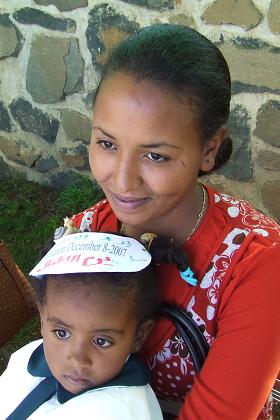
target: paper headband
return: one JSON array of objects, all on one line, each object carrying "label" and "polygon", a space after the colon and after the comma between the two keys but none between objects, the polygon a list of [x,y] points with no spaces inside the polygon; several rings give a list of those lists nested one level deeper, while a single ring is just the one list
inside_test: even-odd
[{"label": "paper headband", "polygon": [[85,232],[66,235],[59,239],[51,249],[32,270],[29,274],[35,277],[40,277],[47,274],[81,273],[86,272],[136,272],[142,270],[150,264],[151,260],[151,256],[144,246],[135,239],[106,233],[94,232]]}]

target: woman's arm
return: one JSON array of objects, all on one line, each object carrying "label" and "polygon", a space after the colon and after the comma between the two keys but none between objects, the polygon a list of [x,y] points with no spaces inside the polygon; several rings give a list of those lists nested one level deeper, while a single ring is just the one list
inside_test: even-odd
[{"label": "woman's arm", "polygon": [[224,293],[219,311],[218,332],[204,365],[194,384],[192,390],[188,395],[179,415],[179,420],[218,419],[234,420],[239,419],[256,419],[260,413],[280,369],[280,244],[268,248],[254,251],[246,262],[241,262],[235,271],[231,282]]}]

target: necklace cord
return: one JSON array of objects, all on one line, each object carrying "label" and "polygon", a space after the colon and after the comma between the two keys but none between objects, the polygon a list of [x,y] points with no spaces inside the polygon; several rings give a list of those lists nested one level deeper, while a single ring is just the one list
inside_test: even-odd
[{"label": "necklace cord", "polygon": [[202,218],[205,212],[207,199],[206,201],[207,195],[206,190],[203,185],[199,183],[203,193],[203,200],[201,209],[199,213],[195,224],[193,228],[187,237],[186,236],[185,242],[189,240],[196,230],[201,221]]}]

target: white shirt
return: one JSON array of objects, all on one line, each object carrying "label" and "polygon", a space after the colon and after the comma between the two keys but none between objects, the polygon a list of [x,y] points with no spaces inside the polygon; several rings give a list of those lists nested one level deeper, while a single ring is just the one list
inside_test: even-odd
[{"label": "white shirt", "polygon": [[[29,419],[36,420],[48,418],[49,420],[76,419],[115,420],[164,420],[157,399],[149,384],[141,386],[115,386],[100,388],[94,390],[90,390],[80,395],[69,400],[63,404],[59,403],[55,394],[30,415]],[[5,420],[21,402],[44,378],[34,377],[27,370],[27,365],[31,355],[36,348],[42,343],[41,339],[28,344],[14,353],[11,357],[7,368],[4,373],[0,376],[0,420]]]}]

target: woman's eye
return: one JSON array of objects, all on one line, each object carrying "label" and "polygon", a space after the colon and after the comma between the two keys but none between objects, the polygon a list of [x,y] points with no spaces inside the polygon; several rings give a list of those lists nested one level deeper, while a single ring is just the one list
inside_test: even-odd
[{"label": "woman's eye", "polygon": [[99,143],[97,144],[101,144],[101,146],[105,149],[110,150],[114,149],[114,145],[111,141],[105,140],[101,140],[97,142]]},{"label": "woman's eye", "polygon": [[167,161],[168,159],[167,157],[163,156],[160,154],[153,152],[151,152],[147,154],[147,157],[151,160],[155,162],[160,162]]},{"label": "woman's eye", "polygon": [[101,337],[98,337],[93,339],[94,344],[95,344],[100,347],[108,347],[112,345],[112,342],[111,342],[106,339]]},{"label": "woman's eye", "polygon": [[70,333],[68,331],[61,329],[56,329],[58,330],[54,330],[55,335],[60,339],[66,339],[70,337]]}]

